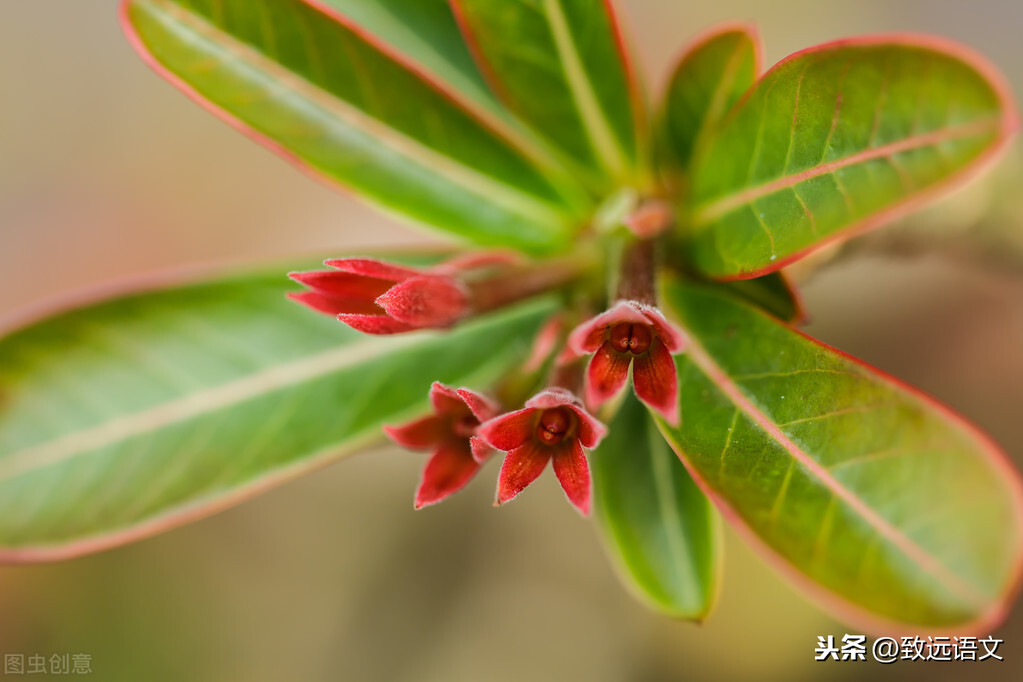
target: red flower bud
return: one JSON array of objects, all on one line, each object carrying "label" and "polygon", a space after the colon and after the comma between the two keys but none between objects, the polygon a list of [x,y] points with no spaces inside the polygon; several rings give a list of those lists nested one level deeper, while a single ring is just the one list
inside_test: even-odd
[{"label": "red flower bud", "polygon": [[389,334],[425,328],[442,328],[450,326],[469,313],[469,294],[464,284],[455,277],[451,269],[441,266],[427,270],[404,267],[372,259],[352,259],[327,260],[326,263],[337,270],[290,273],[291,278],[309,287],[309,291],[291,293],[289,297],[320,312],[337,316],[339,320],[357,330],[371,334]]}]

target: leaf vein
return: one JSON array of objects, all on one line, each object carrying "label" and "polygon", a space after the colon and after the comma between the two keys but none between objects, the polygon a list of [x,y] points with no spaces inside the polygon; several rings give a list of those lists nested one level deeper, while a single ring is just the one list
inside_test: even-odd
[{"label": "leaf vein", "polygon": [[986,597],[975,587],[944,564],[935,556],[917,544],[861,498],[831,475],[826,468],[798,445],[746,396],[738,385],[733,381],[690,332],[689,356],[733,404],[740,408],[768,437],[780,446],[812,476],[895,548],[926,572],[933,575],[952,591],[972,603],[983,605],[987,603]]},{"label": "leaf vein", "polygon": [[[820,176],[830,174],[834,175],[840,170],[890,155],[926,147],[932,147],[948,140],[979,136],[996,131],[1000,120],[993,116],[946,128],[937,129],[882,146],[869,148],[842,158],[741,190],[732,194],[717,198],[697,208],[694,217],[694,224],[705,225],[756,200]],[[755,149],[751,159],[751,170],[753,163],[752,159],[757,153]]]}]

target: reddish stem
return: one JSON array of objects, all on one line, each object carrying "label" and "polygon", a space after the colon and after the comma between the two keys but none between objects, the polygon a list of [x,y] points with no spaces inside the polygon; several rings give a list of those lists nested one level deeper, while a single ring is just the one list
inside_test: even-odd
[{"label": "reddish stem", "polygon": [[655,260],[654,245],[652,240],[639,240],[630,244],[623,249],[617,293],[618,300],[632,300],[652,306],[656,305],[655,282],[654,278],[655,268]]},{"label": "reddish stem", "polygon": [[536,295],[562,287],[580,278],[589,267],[589,263],[578,259],[564,259],[544,262],[540,264],[506,270],[492,277],[468,282],[472,309],[475,314],[481,314]]}]

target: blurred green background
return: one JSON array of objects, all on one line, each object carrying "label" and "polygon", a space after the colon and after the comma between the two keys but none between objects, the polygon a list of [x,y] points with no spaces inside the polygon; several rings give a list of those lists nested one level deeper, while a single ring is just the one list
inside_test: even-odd
[{"label": "blurred green background", "polygon": [[[860,679],[1019,679],[1023,671],[1023,607],[1001,629],[1003,663],[814,663],[817,635],[856,633],[815,608],[730,534],[720,607],[705,626],[671,622],[642,608],[619,586],[591,525],[572,510],[549,475],[508,508],[492,509],[494,464],[468,490],[440,506],[413,513],[412,497],[423,459],[418,455],[383,449],[348,460],[201,522],[113,551],[52,565],[0,567],[0,653],[89,653],[95,680],[483,680]],[[48,297],[151,271],[190,265],[270,259],[283,254],[348,254],[370,246],[425,239],[310,180],[201,110],[151,73],[131,51],[116,25],[116,0],[3,0],[0,4],[0,316]],[[1023,270],[1015,256],[1022,228],[1018,142],[993,180],[973,186],[890,238],[872,237],[808,279],[804,289],[813,334],[933,393],[989,431],[1018,463],[1023,459]],[[975,46],[1005,70],[1017,93],[1023,92],[1023,4],[1017,0],[819,0],[680,2],[669,0],[621,0],[621,8],[653,93],[658,91],[672,60],[690,37],[722,19],[756,20],[765,38],[767,63],[812,44],[852,34],[909,30],[942,34]],[[981,265],[946,227],[969,225],[999,258],[998,267]],[[909,258],[877,255],[885,250],[915,251],[919,233],[933,228],[943,254]]]}]

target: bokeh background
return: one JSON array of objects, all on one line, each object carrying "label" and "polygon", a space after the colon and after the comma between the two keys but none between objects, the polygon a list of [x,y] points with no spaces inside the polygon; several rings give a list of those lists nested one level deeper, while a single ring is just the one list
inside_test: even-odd
[{"label": "bokeh background", "polygon": [[[670,621],[645,610],[620,587],[592,527],[566,504],[551,477],[544,477],[516,504],[493,510],[490,467],[471,488],[440,506],[413,514],[411,501],[422,461],[418,455],[383,449],[349,459],[213,517],[131,546],[48,566],[0,567],[0,652],[90,653],[95,680],[507,680],[836,679],[1019,679],[1023,668],[1023,606],[997,631],[1005,663],[813,663],[817,635],[856,633],[819,610],[729,533],[723,589],[717,612],[702,626]],[[1,0],[0,5],[0,316],[41,299],[164,268],[269,259],[285,254],[348,254],[369,246],[430,238],[407,230],[303,176],[195,106],[150,72],[131,51],[116,25],[116,0]],[[1018,209],[1020,153],[1016,146],[993,176],[901,228],[863,240],[817,271],[800,273],[815,335],[931,392],[989,430],[1019,464],[1023,458],[1023,252],[1023,210]],[[731,19],[756,20],[763,32],[769,64],[804,46],[852,34],[910,30],[954,37],[985,52],[1023,93],[1023,4],[1016,0],[719,0],[701,3],[667,0],[619,0],[653,93],[685,41],[712,23]],[[938,253],[919,253],[929,239]]]}]

